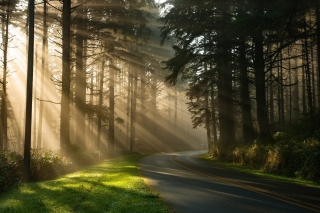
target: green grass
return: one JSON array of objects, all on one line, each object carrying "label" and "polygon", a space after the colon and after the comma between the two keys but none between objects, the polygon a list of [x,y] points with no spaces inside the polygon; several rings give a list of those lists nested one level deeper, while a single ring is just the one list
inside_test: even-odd
[{"label": "green grass", "polygon": [[104,212],[125,213],[142,213],[169,212],[168,208],[161,201],[156,194],[152,193],[144,183],[140,176],[136,165],[137,161],[142,155],[135,154],[108,160],[100,164],[75,173],[69,174],[58,179],[42,182],[24,184],[18,188],[16,188],[0,196],[0,213],[8,213],[12,212],[27,213],[81,213],[100,213]]},{"label": "green grass", "polygon": [[216,160],[212,159],[212,157],[206,154],[203,155],[199,157],[202,159],[222,166],[240,171],[265,177],[281,181],[298,184],[311,187],[320,188],[320,184],[312,181],[296,178],[291,178],[283,176],[276,175],[264,172],[264,171],[257,169],[252,168],[246,165],[244,165],[233,163],[229,163],[223,162]]}]

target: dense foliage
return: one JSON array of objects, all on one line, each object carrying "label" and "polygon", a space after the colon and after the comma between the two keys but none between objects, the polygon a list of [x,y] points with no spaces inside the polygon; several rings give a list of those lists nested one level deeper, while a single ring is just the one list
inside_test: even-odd
[{"label": "dense foliage", "polygon": [[4,152],[0,152],[0,192],[3,192],[7,190],[13,186],[17,185],[21,182],[22,178],[22,163],[23,157],[19,154],[15,152],[10,152],[6,151]]},{"label": "dense foliage", "polygon": [[[309,128],[312,123],[315,127],[319,126],[318,122],[314,122],[310,119],[306,119],[301,125],[294,127],[289,133],[281,132],[277,132],[273,135],[274,143],[267,145],[262,144],[257,140],[253,145],[236,145],[229,147],[227,151],[220,151],[226,147],[214,146],[211,150],[211,154],[213,158],[239,164],[247,165],[251,167],[261,169],[262,171],[279,175],[304,179],[320,182],[320,140],[319,129]],[[300,133],[304,130],[304,134]]]}]

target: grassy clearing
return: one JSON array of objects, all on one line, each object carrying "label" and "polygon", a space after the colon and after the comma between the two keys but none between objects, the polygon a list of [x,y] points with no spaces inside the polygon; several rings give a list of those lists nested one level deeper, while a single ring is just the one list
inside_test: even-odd
[{"label": "grassy clearing", "polygon": [[141,213],[146,212],[150,213],[157,212],[169,212],[168,208],[159,200],[157,195],[153,194],[147,187],[139,175],[136,164],[141,155],[129,155],[122,157],[108,160],[103,163],[75,173],[69,174],[58,179],[49,181],[24,184],[20,187],[12,190],[0,196],[0,213],[12,213],[10,212],[29,213],[37,212],[46,213],[70,213],[74,212],[93,213],[102,212],[127,213]]},{"label": "grassy clearing", "polygon": [[320,185],[317,183],[312,181],[300,179],[298,178],[290,178],[282,176],[266,173],[263,171],[258,169],[254,169],[248,166],[234,163],[229,163],[223,162],[216,160],[212,159],[212,157],[206,154],[200,156],[201,159],[229,168],[244,172],[253,174],[265,177],[270,178],[277,180],[283,181],[291,183],[294,183],[302,185],[311,187],[320,188]]}]

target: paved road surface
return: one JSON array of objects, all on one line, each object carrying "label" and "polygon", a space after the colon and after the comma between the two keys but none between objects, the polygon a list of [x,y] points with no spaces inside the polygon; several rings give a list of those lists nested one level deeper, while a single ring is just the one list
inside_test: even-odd
[{"label": "paved road surface", "polygon": [[293,213],[320,212],[320,189],[316,189],[282,182],[240,172],[207,162],[197,158],[201,152],[195,151],[191,152],[174,153],[153,155],[140,159],[139,164],[141,174],[147,184],[155,193],[159,193],[160,197],[171,207],[174,212],[187,213],[270,213]]}]

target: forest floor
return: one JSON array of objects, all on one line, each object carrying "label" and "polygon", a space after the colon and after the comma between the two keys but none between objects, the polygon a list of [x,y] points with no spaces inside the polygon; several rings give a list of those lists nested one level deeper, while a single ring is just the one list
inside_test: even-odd
[{"label": "forest floor", "polygon": [[8,213],[13,212],[17,213],[50,212],[55,213],[74,212],[81,213],[112,212],[116,213],[135,212],[169,212],[169,210],[158,197],[158,195],[150,191],[141,178],[137,166],[137,160],[143,156],[135,154],[107,160],[102,163],[74,173],[69,174],[57,179],[48,181],[23,184],[0,196],[0,213]]}]

